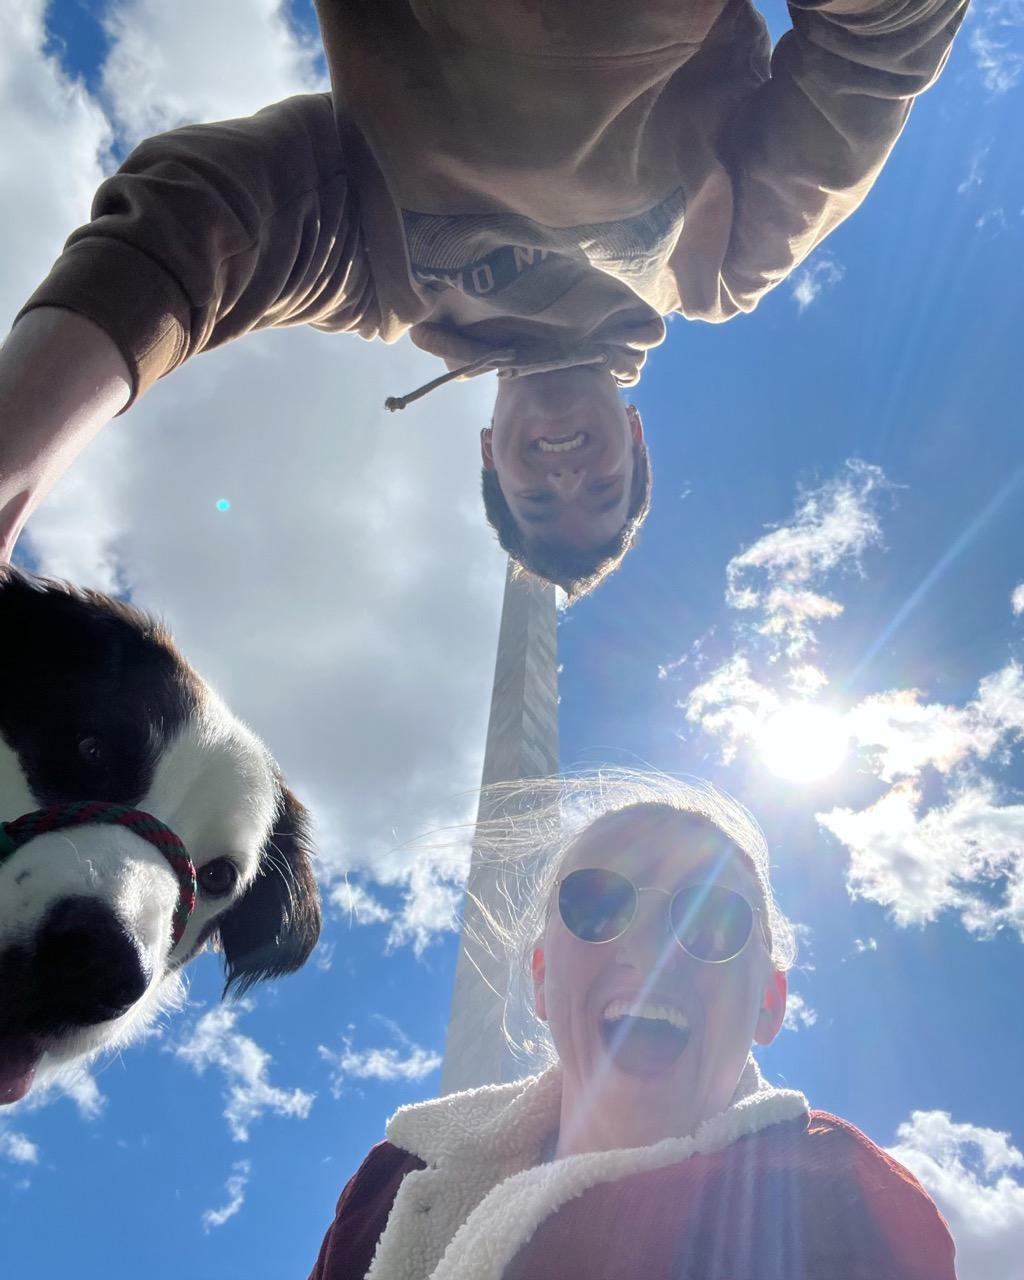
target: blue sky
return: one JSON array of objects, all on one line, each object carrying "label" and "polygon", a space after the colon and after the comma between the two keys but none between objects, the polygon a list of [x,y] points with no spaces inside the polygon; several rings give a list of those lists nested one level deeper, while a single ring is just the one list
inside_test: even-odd
[{"label": "blue sky", "polygon": [[[1024,83],[1024,9],[1005,0],[975,7],[939,85],[924,98],[866,206],[753,315],[716,328],[674,321],[635,394],[655,461],[655,503],[640,546],[606,587],[564,615],[560,627],[562,763],[641,763],[711,778],[743,798],[767,828],[781,904],[802,928],[795,1023],[761,1058],[765,1069],[900,1153],[933,1191],[957,1228],[963,1280],[1009,1280],[1024,1243],[1024,1106],[1017,1086],[1023,909],[1011,890],[1024,882],[1024,552],[1024,452],[1021,448],[1019,306],[1024,218],[1024,144],[1018,127]],[[404,347],[384,352],[308,333],[268,334],[194,362],[117,424],[33,525],[23,551],[40,568],[123,590],[168,618],[188,654],[265,738],[318,816],[330,908],[323,947],[303,974],[255,992],[246,1006],[218,1006],[218,963],[208,956],[194,966],[189,1007],[66,1093],[0,1119],[0,1237],[11,1275],[274,1277],[307,1274],[339,1190],[398,1105],[435,1092],[457,946],[446,921],[463,865],[457,855],[396,853],[401,843],[469,810],[480,766],[503,567],[476,514],[474,440],[492,393],[485,385],[450,388],[442,405],[397,428],[379,413],[384,393],[414,385],[431,362]],[[61,0],[48,9],[0,0],[18,40],[0,65],[0,102],[14,126],[0,149],[0,175],[17,211],[0,305],[10,317],[86,208],[89,191],[131,139],[186,118],[234,114],[320,82],[315,47],[276,20],[273,0],[226,0],[216,20],[196,2],[177,7],[173,25],[152,0]],[[800,783],[778,776],[758,744],[785,706],[803,700],[830,708],[850,747],[835,773]],[[236,56],[221,64],[215,21],[238,24]],[[445,502],[418,500],[423,475]]]}]

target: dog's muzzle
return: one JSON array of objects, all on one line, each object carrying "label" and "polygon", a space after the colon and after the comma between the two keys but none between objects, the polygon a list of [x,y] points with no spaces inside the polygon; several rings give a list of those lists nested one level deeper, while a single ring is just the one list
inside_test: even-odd
[{"label": "dog's muzzle", "polygon": [[0,866],[25,844],[42,834],[82,825],[116,825],[128,829],[148,842],[161,853],[174,872],[179,886],[178,898],[172,918],[172,948],[181,940],[196,904],[197,880],[195,867],[182,841],[169,827],[147,812],[109,803],[93,801],[63,804],[28,813],[10,822],[0,824]]}]

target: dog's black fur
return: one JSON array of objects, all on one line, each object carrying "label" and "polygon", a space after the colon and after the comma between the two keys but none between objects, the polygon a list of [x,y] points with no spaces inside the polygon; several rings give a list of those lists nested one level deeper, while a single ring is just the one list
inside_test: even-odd
[{"label": "dog's black fur", "polygon": [[[14,754],[35,808],[78,800],[99,800],[141,808],[163,753],[190,722],[201,716],[206,689],[161,625],[129,605],[98,593],[32,577],[9,567],[0,567],[0,738]],[[320,926],[319,900],[312,868],[308,814],[275,771],[277,810],[271,834],[263,846],[256,877],[227,910],[209,921],[174,968],[179,968],[209,941],[223,951],[227,991],[244,992],[257,982],[292,972],[305,962],[316,943]],[[35,1025],[30,990],[32,940],[0,948],[0,1038],[26,1033],[49,1034],[54,1028]],[[21,816],[0,807],[0,822]]]}]

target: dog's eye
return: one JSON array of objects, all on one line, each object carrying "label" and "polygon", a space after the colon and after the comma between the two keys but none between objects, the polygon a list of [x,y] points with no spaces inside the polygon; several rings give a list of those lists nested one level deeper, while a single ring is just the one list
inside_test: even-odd
[{"label": "dog's eye", "polygon": [[102,761],[103,749],[100,739],[94,736],[87,736],[78,741],[78,752],[81,758],[92,764],[97,764]]},{"label": "dog's eye", "polygon": [[223,896],[233,890],[238,878],[238,868],[229,858],[220,858],[212,861],[197,870],[197,879],[200,889],[207,895],[213,897]]}]

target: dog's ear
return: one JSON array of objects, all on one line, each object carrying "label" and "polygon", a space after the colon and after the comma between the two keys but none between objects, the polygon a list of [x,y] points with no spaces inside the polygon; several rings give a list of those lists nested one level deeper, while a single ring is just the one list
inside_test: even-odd
[{"label": "dog's ear", "polygon": [[258,874],[243,896],[220,920],[218,930],[225,963],[225,994],[243,995],[254,983],[293,972],[304,964],[318,941],[321,924],[319,895],[312,867],[309,813],[282,783],[280,801],[271,834],[262,851]]}]

